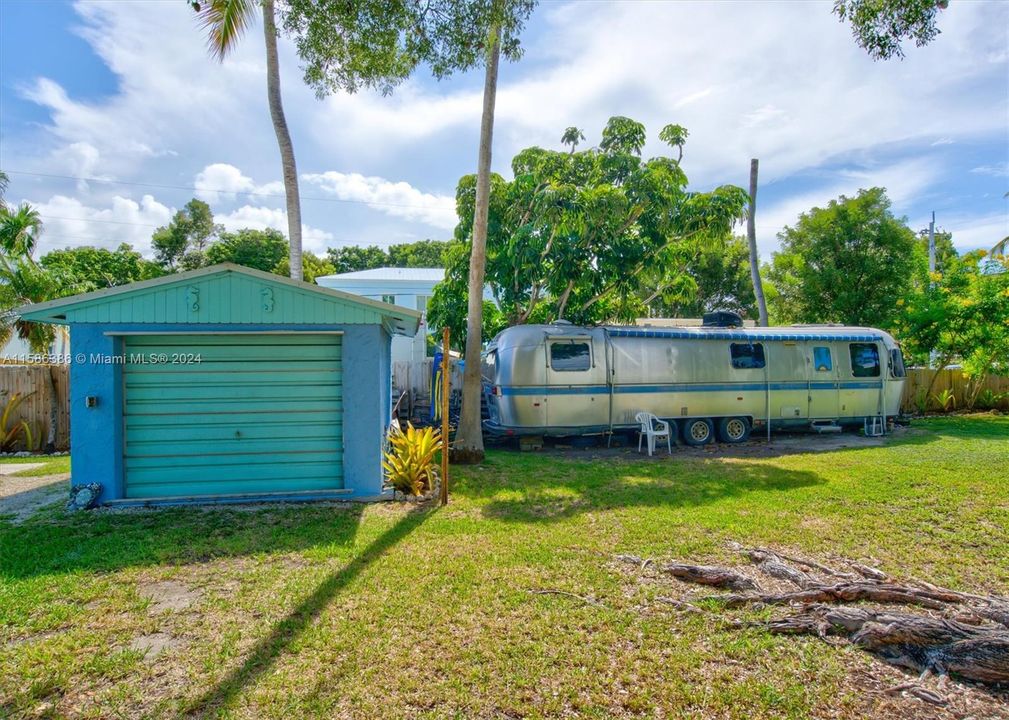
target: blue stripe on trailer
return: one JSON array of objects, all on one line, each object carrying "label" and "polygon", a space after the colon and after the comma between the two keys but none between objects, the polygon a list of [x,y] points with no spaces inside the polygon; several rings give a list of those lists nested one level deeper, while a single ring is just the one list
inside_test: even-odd
[{"label": "blue stripe on trailer", "polygon": [[763,341],[829,341],[874,342],[883,340],[883,336],[876,334],[791,334],[727,331],[654,330],[622,329],[607,329],[607,333],[614,337],[628,337],[682,339]]},{"label": "blue stripe on trailer", "polygon": [[[764,383],[673,383],[675,384],[629,385],[613,385],[613,393],[618,394],[666,393],[685,392],[718,392],[765,391],[769,385]],[[607,394],[610,390],[608,385],[588,385],[584,386],[500,386],[500,393],[505,396]],[[803,390],[880,389],[882,382],[826,382],[808,383],[804,382],[771,382],[768,389],[772,391]]]}]

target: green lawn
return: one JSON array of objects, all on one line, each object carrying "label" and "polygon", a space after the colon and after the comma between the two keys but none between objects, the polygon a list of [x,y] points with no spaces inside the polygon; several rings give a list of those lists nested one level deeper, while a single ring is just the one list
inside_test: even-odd
[{"label": "green lawn", "polygon": [[1,464],[16,464],[43,463],[40,467],[18,471],[12,474],[19,477],[30,477],[70,473],[70,456],[64,456],[50,457],[46,456],[29,456],[25,457],[7,457],[0,459]]},{"label": "green lawn", "polygon": [[[684,614],[652,600],[690,590],[674,581],[647,582],[610,560],[613,553],[740,564],[725,541],[773,545],[826,559],[835,554],[870,560],[889,572],[974,591],[1009,592],[1009,508],[1005,476],[1009,463],[1009,417],[931,418],[885,446],[793,455],[721,457],[692,451],[653,461],[617,453],[592,461],[583,450],[562,454],[493,452],[480,468],[456,469],[452,503],[443,509],[386,504],[345,508],[310,506],[250,510],[193,508],[68,515],[53,507],[19,526],[0,521],[0,714],[105,717],[204,715],[258,718],[551,717],[905,717],[940,711],[927,705],[866,690],[866,678],[881,676],[892,685],[908,677],[851,648],[731,626],[713,616]],[[156,658],[130,646],[151,636],[168,644]],[[529,593],[533,589],[561,589],[599,602]]]}]

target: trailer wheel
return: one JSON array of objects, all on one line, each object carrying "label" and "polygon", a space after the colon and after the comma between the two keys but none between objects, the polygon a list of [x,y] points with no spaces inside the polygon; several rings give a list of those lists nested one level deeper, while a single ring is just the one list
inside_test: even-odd
[{"label": "trailer wheel", "polygon": [[701,446],[710,443],[714,437],[714,423],[709,419],[703,419],[702,418],[687,420],[683,425],[683,439],[686,444],[692,446]]},{"label": "trailer wheel", "polygon": [[750,434],[751,426],[748,420],[743,417],[732,417],[720,419],[718,428],[720,441],[731,444],[741,443],[747,440]]}]

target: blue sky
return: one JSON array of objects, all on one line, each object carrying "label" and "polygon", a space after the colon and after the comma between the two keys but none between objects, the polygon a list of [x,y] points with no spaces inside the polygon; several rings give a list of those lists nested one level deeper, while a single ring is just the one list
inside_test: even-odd
[{"label": "blue sky", "polygon": [[[747,182],[750,156],[761,158],[757,237],[765,259],[777,246],[776,234],[805,210],[872,184],[886,187],[895,207],[916,229],[925,226],[931,210],[961,249],[988,247],[1009,233],[1009,2],[954,0],[940,18],[941,35],[927,48],[909,48],[904,61],[872,62],[831,14],[831,2],[625,2],[541,3],[524,37],[525,58],[502,69],[494,150],[494,169],[508,176],[511,156],[528,145],[557,146],[563,129],[576,124],[594,144],[608,116],[627,115],[645,123],[651,139],[645,154],[664,152],[656,137],[663,124],[678,122],[690,130],[683,166],[695,190]],[[192,14],[183,0],[76,2],[4,0],[0,4],[0,167],[12,176],[9,199],[38,205],[46,225],[42,249],[89,244],[110,247],[126,241],[148,253],[150,233],[194,194],[205,198],[226,227],[286,227],[278,154],[266,104],[261,30],[255,27],[223,65],[209,60]],[[436,82],[420,73],[388,98],[372,93],[318,99],[303,85],[294,49],[285,39],[280,47],[284,98],[301,174],[306,247],[316,251],[345,244],[387,244],[451,236],[457,178],[475,169],[482,77],[477,72]]]}]

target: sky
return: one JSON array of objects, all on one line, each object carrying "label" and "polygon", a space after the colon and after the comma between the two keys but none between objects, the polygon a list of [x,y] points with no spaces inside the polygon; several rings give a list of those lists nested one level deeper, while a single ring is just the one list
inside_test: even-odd
[{"label": "sky", "polygon": [[[729,183],[747,187],[750,157],[760,158],[757,222],[758,244],[763,261],[779,247],[778,233],[802,212],[863,187],[884,186],[898,213],[916,230],[927,226],[931,211],[959,249],[988,248],[1009,233],[1009,1],[953,0],[939,18],[940,35],[926,48],[907,47],[905,60],[872,61],[831,13],[831,1],[624,1],[540,2],[523,36],[524,58],[501,66],[492,168],[510,178],[510,159],[521,149],[535,145],[559,149],[564,128],[578,126],[594,146],[608,117],[622,114],[646,124],[646,157],[670,153],[657,139],[659,128],[675,122],[690,130],[682,164],[694,191]],[[253,27],[223,64],[210,59],[194,17],[185,0],[108,1],[2,0],[0,4],[0,167],[12,178],[6,200],[37,205],[45,224],[40,250],[86,245],[113,248],[126,241],[149,256],[151,234],[193,196],[205,199],[224,227],[287,228],[279,155],[266,101],[262,29]],[[449,239],[455,226],[454,191],[460,176],[475,172],[482,96],[482,70],[435,81],[422,70],[388,97],[370,91],[319,98],[303,83],[294,45],[284,37],[280,47],[283,96],[301,178],[305,249]]]}]

